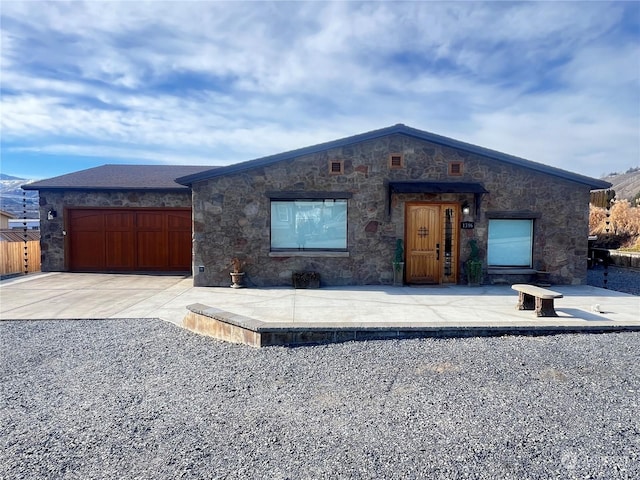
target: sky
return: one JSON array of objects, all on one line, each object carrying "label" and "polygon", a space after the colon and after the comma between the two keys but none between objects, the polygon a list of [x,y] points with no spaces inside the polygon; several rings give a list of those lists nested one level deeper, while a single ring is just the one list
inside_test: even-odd
[{"label": "sky", "polygon": [[1,96],[1,172],[27,179],[43,179],[105,164],[225,165],[304,147],[402,123],[408,126],[593,177],[626,170],[640,165],[640,2],[209,2],[205,1],[45,2],[0,2],[1,38],[0,82]]}]

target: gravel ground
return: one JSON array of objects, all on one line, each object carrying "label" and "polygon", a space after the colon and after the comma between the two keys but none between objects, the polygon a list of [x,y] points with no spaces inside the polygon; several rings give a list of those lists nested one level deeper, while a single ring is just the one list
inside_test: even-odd
[{"label": "gravel ground", "polygon": [[0,479],[147,479],[170,478],[270,479],[553,478],[640,479],[640,333],[354,342],[313,347],[252,349],[199,336],[160,320],[130,320],[88,321],[0,321],[0,403]]},{"label": "gravel ground", "polygon": [[[607,270],[607,288],[613,290],[636,295],[640,295],[640,270],[629,268],[622,268],[614,266],[609,266]],[[605,270],[603,266],[598,265],[588,270],[587,279],[587,284],[595,287],[604,288],[604,274]]]}]

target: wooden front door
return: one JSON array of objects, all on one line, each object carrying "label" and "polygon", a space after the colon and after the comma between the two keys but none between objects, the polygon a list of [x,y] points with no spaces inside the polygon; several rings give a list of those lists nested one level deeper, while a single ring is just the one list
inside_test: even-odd
[{"label": "wooden front door", "polygon": [[457,279],[456,273],[457,267],[457,230],[454,226],[456,225],[456,206],[449,204],[415,204],[407,203],[406,208],[406,222],[405,231],[406,259],[405,282],[416,284],[428,284],[455,283]]}]

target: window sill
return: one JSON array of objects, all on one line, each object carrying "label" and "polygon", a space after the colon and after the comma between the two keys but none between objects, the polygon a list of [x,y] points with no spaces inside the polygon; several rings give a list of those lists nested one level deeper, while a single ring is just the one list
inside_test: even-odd
[{"label": "window sill", "polygon": [[538,273],[537,270],[530,268],[519,268],[503,267],[505,268],[499,267],[488,267],[487,273],[490,275],[495,274],[504,274],[508,275],[510,274],[515,275],[534,274]]},{"label": "window sill", "polygon": [[336,258],[342,258],[350,256],[349,252],[335,251],[299,251],[293,250],[291,251],[275,251],[269,252],[269,257],[281,258],[284,257],[313,257]]}]

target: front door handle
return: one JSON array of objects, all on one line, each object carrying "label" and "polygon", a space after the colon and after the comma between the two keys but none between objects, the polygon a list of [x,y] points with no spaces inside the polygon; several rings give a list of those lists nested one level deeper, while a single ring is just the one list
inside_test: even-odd
[{"label": "front door handle", "polygon": [[436,260],[439,260],[440,252],[440,244],[438,244],[440,243],[436,244]]}]

